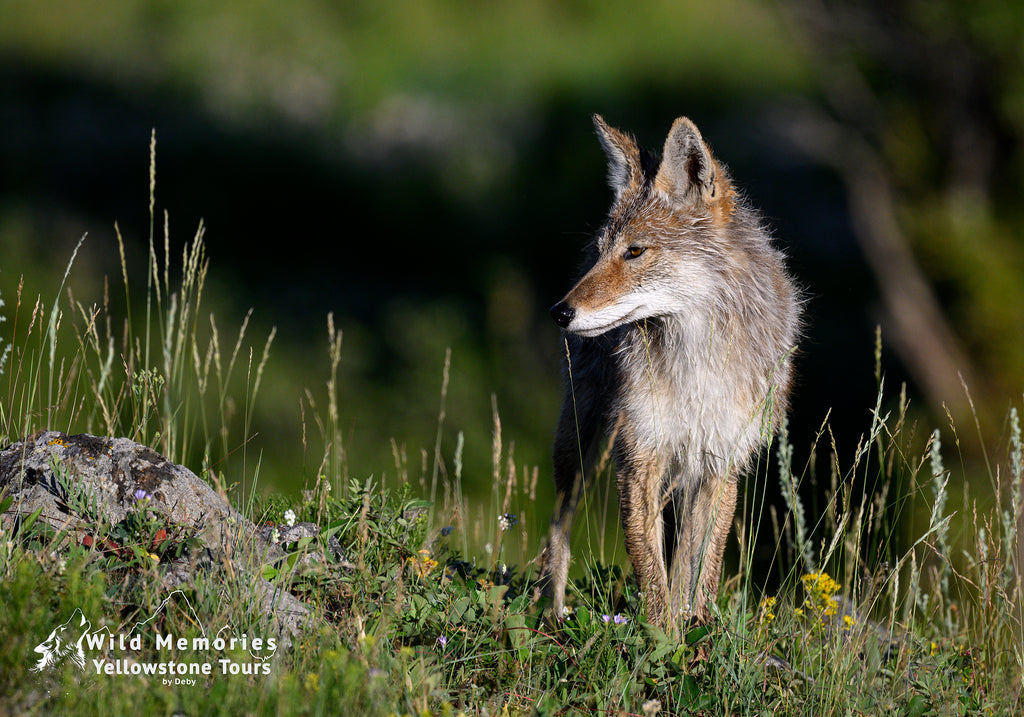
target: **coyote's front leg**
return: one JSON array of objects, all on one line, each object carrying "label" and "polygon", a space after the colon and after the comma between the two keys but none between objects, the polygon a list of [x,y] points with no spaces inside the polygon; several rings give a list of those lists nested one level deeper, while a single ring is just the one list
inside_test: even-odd
[{"label": "coyote's front leg", "polygon": [[713,476],[703,481],[699,486],[678,492],[674,513],[676,524],[664,529],[676,531],[675,549],[670,557],[669,573],[670,613],[675,621],[693,618],[704,624],[711,618],[707,600],[716,596],[726,542],[735,510],[737,495],[737,482],[735,476]]},{"label": "coyote's front leg", "polygon": [[662,487],[664,468],[656,453],[645,451],[632,443],[630,434],[624,427],[616,444],[618,469],[617,484],[625,546],[643,595],[648,619],[668,630],[672,629],[668,613],[668,584],[664,552],[664,537]]}]

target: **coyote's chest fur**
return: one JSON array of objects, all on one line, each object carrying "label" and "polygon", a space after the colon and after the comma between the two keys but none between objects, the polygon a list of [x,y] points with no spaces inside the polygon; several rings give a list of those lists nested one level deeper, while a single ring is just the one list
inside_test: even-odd
[{"label": "coyote's chest fur", "polygon": [[564,332],[568,351],[566,395],[553,448],[557,500],[541,577],[561,614],[569,564],[569,531],[579,497],[606,434],[613,433],[619,503],[627,551],[642,589],[649,618],[673,630],[681,618],[707,619],[718,583],[723,553],[736,502],[738,477],[780,423],[786,409],[800,310],[798,294],[786,272],[782,255],[690,121],[679,117],[669,133],[660,163],[632,139],[595,117],[595,126],[608,158],[609,178],[615,197],[606,223],[591,246],[581,279],[550,312]]},{"label": "coyote's chest fur", "polygon": [[619,350],[613,354],[621,382],[612,411],[612,419],[632,427],[629,449],[661,456],[664,488],[683,487],[700,481],[706,476],[745,468],[748,456],[761,443],[765,429],[765,403],[768,385],[744,371],[737,353],[737,342],[726,326],[717,326],[710,317],[693,316],[686,319],[674,317],[637,323],[625,333]]}]

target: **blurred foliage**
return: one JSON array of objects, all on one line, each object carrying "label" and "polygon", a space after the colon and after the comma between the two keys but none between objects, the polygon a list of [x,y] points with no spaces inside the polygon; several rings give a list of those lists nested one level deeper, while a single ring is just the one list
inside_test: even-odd
[{"label": "blurred foliage", "polygon": [[439,101],[481,102],[525,113],[548,93],[568,88],[593,93],[621,91],[650,78],[666,84],[711,85],[726,93],[747,92],[767,84],[792,83],[800,68],[769,13],[754,3],[732,0],[712,4],[659,1],[633,5],[576,0],[478,3],[404,0],[331,2],[300,0],[285,6],[272,2],[167,3],[144,0],[83,4],[67,0],[45,4],[5,1],[0,43],[7,54],[50,66],[76,67],[81,71],[135,86],[155,83],[201,96],[209,106],[234,118],[256,119],[275,114],[302,124],[328,124],[385,110],[398,93],[422,93]]},{"label": "blurred foliage", "polygon": [[850,3],[827,0],[785,0],[780,4],[801,30],[802,43],[813,60],[814,85],[821,111],[843,127],[847,144],[862,141],[886,172],[899,226],[931,281],[955,333],[964,348],[962,371],[969,381],[983,423],[990,424],[1003,420],[1007,398],[1024,390],[1024,345],[1018,327],[1024,311],[1024,217],[1018,200],[1024,188],[1024,7],[1009,3],[954,0]]}]

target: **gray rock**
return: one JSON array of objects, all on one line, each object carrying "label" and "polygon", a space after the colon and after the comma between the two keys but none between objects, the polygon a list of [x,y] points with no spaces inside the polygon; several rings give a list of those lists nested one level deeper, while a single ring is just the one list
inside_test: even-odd
[{"label": "gray rock", "polygon": [[[255,576],[261,564],[280,561],[286,554],[208,484],[187,468],[175,464],[149,448],[125,438],[106,438],[49,431],[36,434],[0,450],[0,495],[12,496],[13,502],[3,521],[12,524],[41,509],[38,520],[81,539],[96,532],[97,524],[114,525],[122,521],[141,499],[146,499],[151,510],[166,517],[169,524],[193,528],[204,549],[193,550],[188,557],[168,562],[161,581],[168,590],[191,582],[197,571],[231,569],[253,577],[256,602],[279,630],[282,647],[288,645],[310,618],[307,606],[285,590]],[[316,525],[304,523],[306,534],[316,535]]]}]

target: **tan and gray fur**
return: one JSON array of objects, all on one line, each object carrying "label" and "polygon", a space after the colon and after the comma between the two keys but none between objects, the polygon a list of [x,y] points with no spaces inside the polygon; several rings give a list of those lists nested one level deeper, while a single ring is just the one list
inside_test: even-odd
[{"label": "tan and gray fur", "polygon": [[607,156],[614,201],[606,222],[589,248],[581,279],[550,312],[564,330],[567,348],[566,392],[553,447],[556,504],[548,542],[541,560],[541,586],[553,599],[554,614],[562,617],[570,558],[569,536],[578,500],[606,437],[613,436],[619,502],[626,547],[644,598],[648,619],[672,631],[689,618],[707,622],[717,591],[725,546],[736,505],[738,477],[776,429],[786,409],[799,324],[800,298],[770,237],[690,120],[681,116],[672,125],[659,163],[630,137],[594,115],[596,131]]}]

